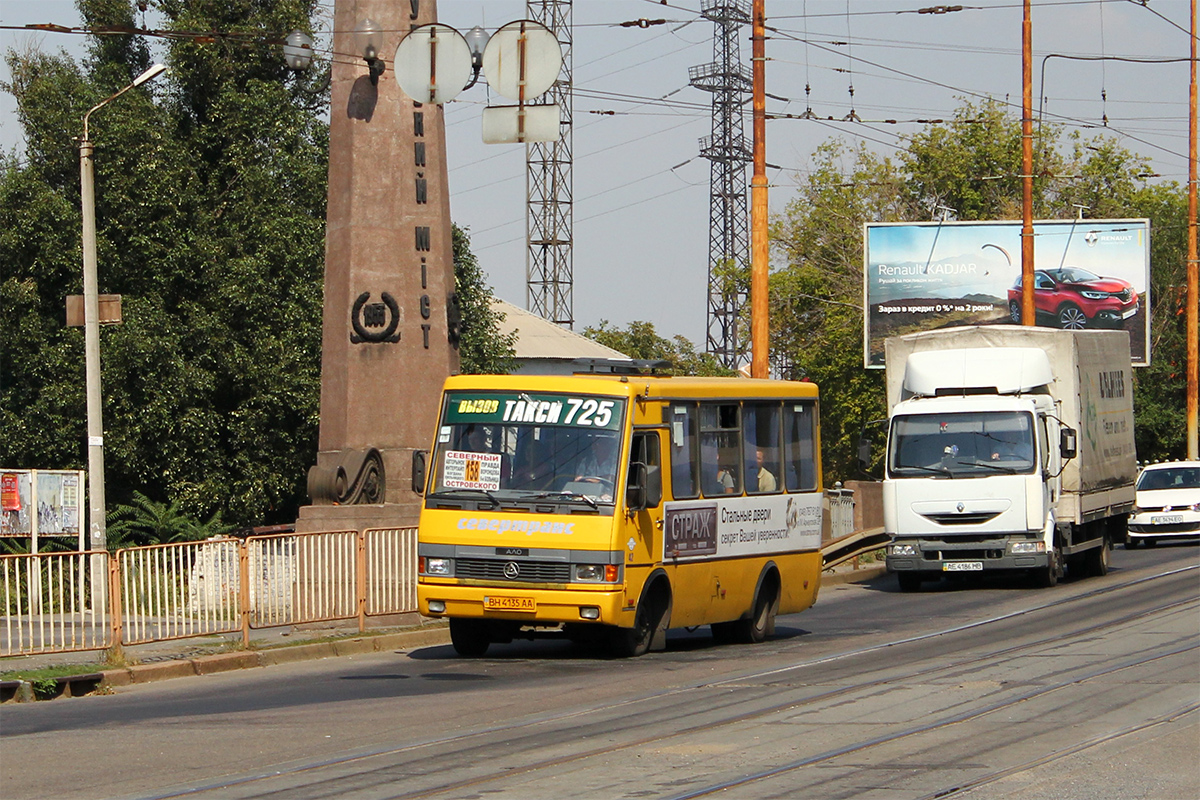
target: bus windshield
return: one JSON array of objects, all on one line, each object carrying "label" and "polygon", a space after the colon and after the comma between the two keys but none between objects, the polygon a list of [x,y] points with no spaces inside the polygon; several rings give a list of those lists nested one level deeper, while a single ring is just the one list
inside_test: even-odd
[{"label": "bus windshield", "polygon": [[469,392],[447,394],[432,465],[431,498],[475,495],[492,499],[495,503],[541,499],[576,500],[593,507],[612,505],[619,486],[618,475],[625,407],[625,399],[533,393]]},{"label": "bus windshield", "polygon": [[965,412],[961,413],[909,415],[896,417],[891,427],[888,470],[894,477],[977,477],[1001,473],[1016,474],[1031,473],[1034,468],[1034,434],[1031,415],[1023,412]]}]

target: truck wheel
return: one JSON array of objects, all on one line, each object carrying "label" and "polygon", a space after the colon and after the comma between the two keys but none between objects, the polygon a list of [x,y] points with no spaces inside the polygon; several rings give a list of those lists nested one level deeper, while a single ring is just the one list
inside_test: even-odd
[{"label": "truck wheel", "polygon": [[1106,537],[1100,547],[1094,548],[1086,552],[1085,557],[1085,566],[1087,574],[1094,577],[1099,577],[1107,575],[1109,570],[1110,556],[1110,544]]},{"label": "truck wheel", "polygon": [[483,656],[489,648],[490,640],[487,622],[483,620],[450,618],[450,634],[453,647],[460,656],[468,658],[474,658]]},{"label": "truck wheel", "polygon": [[1134,550],[1138,548],[1140,541],[1138,538],[1130,537],[1125,540],[1124,546],[1126,550]]},{"label": "truck wheel", "polygon": [[920,590],[922,580],[920,574],[915,572],[897,572],[897,578],[901,592],[915,592]]},{"label": "truck wheel", "polygon": [[1051,588],[1057,585],[1059,576],[1061,559],[1057,546],[1051,552],[1049,557],[1048,564],[1045,568],[1034,570],[1033,575],[1036,585],[1040,588]]},{"label": "truck wheel", "polygon": [[1065,303],[1058,311],[1057,318],[1060,328],[1071,330],[1084,330],[1087,326],[1087,317],[1078,307],[1070,303]]}]

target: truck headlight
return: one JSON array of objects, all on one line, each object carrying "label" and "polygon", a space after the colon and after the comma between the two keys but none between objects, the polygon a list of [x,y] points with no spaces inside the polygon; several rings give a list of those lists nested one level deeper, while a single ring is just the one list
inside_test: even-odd
[{"label": "truck headlight", "polygon": [[920,553],[916,544],[890,544],[888,547],[888,554],[894,556],[916,556]]},{"label": "truck headlight", "polygon": [[1023,542],[1014,542],[1010,544],[1010,552],[1014,554],[1046,553],[1046,546],[1044,541],[1025,541]]},{"label": "truck headlight", "polygon": [[425,574],[432,575],[450,576],[452,573],[452,560],[444,558],[425,558]]}]

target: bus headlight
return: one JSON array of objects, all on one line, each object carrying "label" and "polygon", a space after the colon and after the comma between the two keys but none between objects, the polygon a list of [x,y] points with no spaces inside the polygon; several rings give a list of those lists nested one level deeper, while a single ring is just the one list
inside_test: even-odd
[{"label": "bus headlight", "polygon": [[1046,553],[1046,546],[1044,541],[1025,541],[1023,542],[1012,542],[1009,547],[1011,554]]},{"label": "bus headlight", "polygon": [[574,566],[574,580],[581,582],[604,582],[613,583],[619,579],[619,565],[580,564]]},{"label": "bus headlight", "polygon": [[887,550],[888,554],[894,556],[917,556],[919,553],[917,545],[909,543],[901,543],[899,544],[889,544]]},{"label": "bus headlight", "polygon": [[425,574],[432,575],[448,576],[452,575],[452,560],[444,558],[425,558]]}]

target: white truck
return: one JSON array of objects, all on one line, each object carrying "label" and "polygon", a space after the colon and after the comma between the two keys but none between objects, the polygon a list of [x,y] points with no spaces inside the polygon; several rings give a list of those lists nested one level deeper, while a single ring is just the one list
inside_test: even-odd
[{"label": "white truck", "polygon": [[890,338],[886,343],[886,373],[889,425],[883,492],[887,568],[897,575],[902,591],[918,590],[922,581],[1000,570],[1029,572],[1039,586],[1055,586],[1065,567],[1075,574],[1106,575],[1112,542],[1125,540],[1127,518],[1133,507],[1136,465],[1129,337],[1125,331],[1079,331],[1009,326],[951,328]]}]

